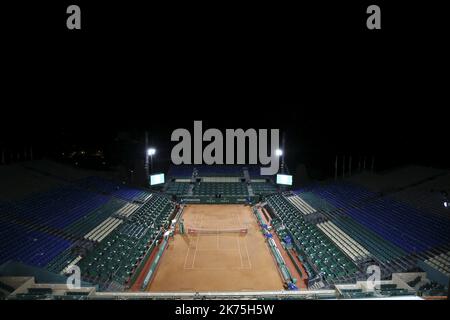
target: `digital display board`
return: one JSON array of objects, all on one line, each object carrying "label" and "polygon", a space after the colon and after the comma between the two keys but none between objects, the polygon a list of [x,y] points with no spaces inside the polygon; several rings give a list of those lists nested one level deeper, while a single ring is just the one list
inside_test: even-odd
[{"label": "digital display board", "polygon": [[292,185],[292,175],[277,174],[276,181],[277,184],[284,185]]},{"label": "digital display board", "polygon": [[154,185],[163,184],[165,183],[165,178],[163,173],[159,174],[155,174],[150,176],[150,185]]}]

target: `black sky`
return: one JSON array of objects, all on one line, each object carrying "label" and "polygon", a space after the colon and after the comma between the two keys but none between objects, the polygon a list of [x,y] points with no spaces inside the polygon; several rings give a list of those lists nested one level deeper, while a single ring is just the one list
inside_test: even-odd
[{"label": "black sky", "polygon": [[[380,1],[383,11],[383,29],[376,34],[365,30],[365,3],[314,3],[293,7],[255,6],[204,8],[169,5],[124,5],[118,2],[96,3],[81,1],[85,28],[79,33],[69,33],[65,28],[64,1],[37,5],[31,4],[24,10],[13,4],[3,22],[9,26],[5,39],[6,47],[2,111],[0,144],[11,146],[30,142],[47,150],[58,149],[63,143],[100,145],[112,143],[119,132],[128,132],[133,136],[141,137],[144,130],[149,130],[153,143],[170,150],[170,133],[177,127],[192,128],[193,120],[204,120],[206,127],[227,128],[278,128],[287,132],[287,143],[295,159],[318,162],[335,154],[373,154],[403,163],[408,161],[441,166],[448,164],[448,119],[445,102],[448,89],[448,49],[443,39],[443,20],[431,15],[442,11],[401,1],[397,4]],[[414,23],[419,14],[421,23]]]}]

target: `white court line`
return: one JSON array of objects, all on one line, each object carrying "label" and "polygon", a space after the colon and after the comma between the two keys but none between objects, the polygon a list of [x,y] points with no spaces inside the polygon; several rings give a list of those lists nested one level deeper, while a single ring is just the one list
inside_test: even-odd
[{"label": "white court line", "polygon": [[245,242],[244,242],[247,255],[247,257],[249,264],[249,268],[247,269],[252,269],[252,265],[250,257],[248,250],[247,243],[246,239],[245,238]]},{"label": "white court line", "polygon": [[[252,265],[250,257],[248,250],[247,244],[247,240],[248,239],[244,238],[244,243],[247,255],[247,257],[249,264],[249,269],[252,269]],[[240,224],[242,223],[238,214],[238,220]]]},{"label": "white court line", "polygon": [[218,232],[216,236],[217,244],[217,250],[220,250],[220,236]]},{"label": "white court line", "polygon": [[223,267],[197,267],[193,269],[196,270],[250,270],[250,268],[244,267],[233,267],[229,268]]},{"label": "white court line", "polygon": [[[197,252],[218,252],[214,249],[198,249],[198,245],[201,234],[197,235],[197,240],[195,246],[194,256],[191,267],[186,267],[187,262],[190,251],[190,246],[188,247],[188,251],[186,255],[184,270],[225,270],[231,268],[219,267],[195,267],[195,261]],[[241,265],[240,267],[232,267],[231,270],[252,270],[252,265],[249,253],[246,239],[244,239],[245,250],[249,264],[249,267],[244,266],[243,262],[243,258],[242,251],[240,245],[240,237],[236,236],[239,254],[240,255]],[[205,217],[203,214],[203,211],[197,211],[198,214],[195,221],[195,227],[202,228],[204,223]],[[218,248],[221,251],[232,251],[236,252],[236,249],[220,249],[220,234],[217,234]],[[238,227],[243,226],[239,214],[235,212],[234,214],[237,216]],[[236,225],[236,221],[235,223],[232,225]]]},{"label": "white court line", "polygon": [[190,241],[188,244],[188,248],[185,259],[184,265],[184,269],[188,269],[186,268],[187,260],[189,255],[190,249]]},{"label": "white court line", "polygon": [[240,258],[241,268],[243,267],[243,259],[241,250],[240,245],[239,237],[237,236],[236,238],[237,242],[238,250]]},{"label": "white court line", "polygon": [[[217,252],[217,249],[199,249],[196,251],[201,252]],[[236,249],[222,249],[220,250],[221,252],[224,251],[236,252]]]},{"label": "white court line", "polygon": [[[239,255],[240,256],[241,268],[243,267],[243,259],[241,250],[240,245],[239,236],[236,236],[237,243]],[[240,224],[240,220],[238,214],[235,213],[236,217]]]},{"label": "white court line", "polygon": [[[186,266],[188,258],[190,251],[191,246],[191,242],[189,241],[188,245],[188,249],[186,254],[184,266],[184,269],[193,269],[191,268],[187,268]],[[200,218],[199,219],[200,215],[197,215],[195,219],[194,226],[195,226],[197,222]]]},{"label": "white court line", "polygon": [[[192,261],[191,269],[194,269],[196,255],[197,253],[198,244],[200,237],[200,235],[197,235],[197,241],[195,247],[193,262]],[[200,228],[202,227],[203,221],[203,215],[201,215]]]}]

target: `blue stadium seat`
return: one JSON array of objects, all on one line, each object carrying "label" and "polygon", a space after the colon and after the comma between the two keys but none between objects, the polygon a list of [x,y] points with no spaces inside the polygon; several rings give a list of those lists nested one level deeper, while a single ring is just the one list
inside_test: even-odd
[{"label": "blue stadium seat", "polygon": [[25,226],[13,223],[3,221],[0,225],[0,264],[10,260],[18,261],[27,264],[39,267],[44,267],[54,258],[59,254],[71,246],[71,242],[52,235],[37,231]]}]

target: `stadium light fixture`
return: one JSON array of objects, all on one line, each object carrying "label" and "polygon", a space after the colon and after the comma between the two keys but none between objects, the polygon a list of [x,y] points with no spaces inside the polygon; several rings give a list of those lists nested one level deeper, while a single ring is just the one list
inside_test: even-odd
[{"label": "stadium light fixture", "polygon": [[150,174],[154,173],[153,172],[153,157],[156,153],[156,149],[154,148],[148,148],[147,150],[147,154],[150,158]]},{"label": "stadium light fixture", "polygon": [[278,156],[282,156],[283,155],[283,151],[280,149],[276,149],[275,151],[275,155]]}]

